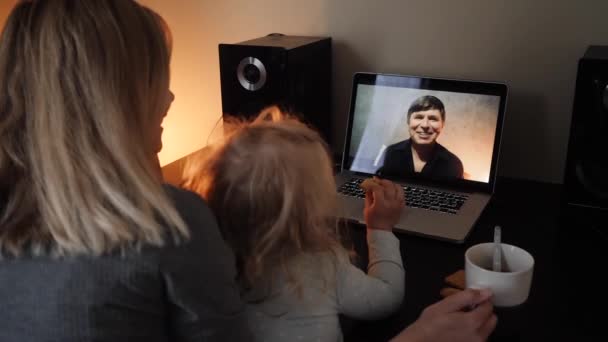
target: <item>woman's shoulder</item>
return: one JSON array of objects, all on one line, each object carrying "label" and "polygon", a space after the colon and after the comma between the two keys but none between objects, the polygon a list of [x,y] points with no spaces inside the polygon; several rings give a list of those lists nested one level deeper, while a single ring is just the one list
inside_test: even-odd
[{"label": "woman's shoulder", "polygon": [[219,258],[226,257],[231,263],[233,257],[222,237],[216,220],[212,212],[205,202],[203,198],[193,192],[168,185],[163,186],[168,195],[172,200],[178,212],[186,224],[189,231],[189,238],[178,243],[173,244],[168,248],[164,249],[163,255],[165,260],[177,260],[182,263],[184,259],[190,260],[187,263],[201,263],[202,259],[214,258],[214,256]]},{"label": "woman's shoulder", "polygon": [[190,210],[199,211],[201,210],[210,212],[205,202],[202,197],[195,193],[191,191],[176,187],[172,185],[168,184],[164,184],[163,187],[168,196],[170,197],[178,211],[185,211]]},{"label": "woman's shoulder", "polygon": [[186,224],[190,231],[191,235],[195,235],[202,230],[218,230],[215,217],[211,210],[206,203],[204,199],[197,194],[191,191],[175,187],[171,185],[164,185],[165,192],[168,194],[178,212]]}]

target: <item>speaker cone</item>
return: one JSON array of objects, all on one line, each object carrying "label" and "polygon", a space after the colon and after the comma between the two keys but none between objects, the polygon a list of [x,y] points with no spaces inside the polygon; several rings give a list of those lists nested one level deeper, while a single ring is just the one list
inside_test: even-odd
[{"label": "speaker cone", "polygon": [[241,86],[245,89],[249,91],[256,91],[260,89],[265,85],[267,78],[267,72],[265,67],[263,63],[258,59],[254,57],[246,57],[242,59],[237,68],[237,77]]}]

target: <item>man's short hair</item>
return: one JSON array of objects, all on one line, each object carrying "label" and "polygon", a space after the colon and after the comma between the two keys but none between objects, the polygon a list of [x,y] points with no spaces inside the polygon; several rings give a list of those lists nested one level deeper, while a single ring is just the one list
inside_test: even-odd
[{"label": "man's short hair", "polygon": [[410,117],[412,113],[421,111],[434,110],[432,109],[439,110],[443,121],[445,121],[445,109],[444,105],[441,100],[434,96],[426,95],[427,96],[422,96],[418,98],[413,102],[408,110],[407,118],[409,123]]}]

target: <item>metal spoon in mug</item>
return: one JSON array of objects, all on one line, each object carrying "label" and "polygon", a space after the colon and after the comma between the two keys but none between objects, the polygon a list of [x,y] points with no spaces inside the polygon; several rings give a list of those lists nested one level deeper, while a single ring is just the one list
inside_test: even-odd
[{"label": "metal spoon in mug", "polygon": [[494,272],[501,272],[502,268],[501,251],[501,227],[499,226],[495,226],[494,231],[494,247],[492,267]]}]

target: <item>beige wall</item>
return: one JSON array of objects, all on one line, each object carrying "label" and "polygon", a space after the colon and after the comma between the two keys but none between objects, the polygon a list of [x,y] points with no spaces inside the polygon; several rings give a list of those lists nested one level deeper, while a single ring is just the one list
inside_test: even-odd
[{"label": "beige wall", "polygon": [[[174,84],[178,99],[167,122],[166,149],[187,151],[187,147],[177,147],[178,142],[186,141],[192,149],[202,146],[221,110],[217,44],[238,42],[274,32],[304,35],[328,35],[334,38],[334,103],[335,149],[340,150],[348,107],[351,73],[360,70],[472,79],[505,81],[511,88],[504,128],[503,142],[499,173],[508,176],[553,182],[562,182],[571,113],[577,64],[589,44],[608,45],[608,27],[605,23],[608,1],[602,0],[573,1],[537,0],[490,1],[478,0],[453,1],[431,0],[266,0],[257,2],[240,0],[211,1],[207,0],[157,1],[145,0],[167,18],[175,33]],[[196,109],[186,109],[179,100],[189,98],[198,104]],[[187,81],[179,80],[182,73]],[[186,64],[193,68],[189,73]]]},{"label": "beige wall", "polygon": [[[174,34],[173,78],[171,86],[178,97],[165,122],[165,147],[160,156],[164,165],[203,146],[220,116],[221,108],[217,43],[237,43],[273,32],[303,35],[328,35],[334,38],[334,103],[335,149],[340,150],[348,107],[351,74],[356,71],[372,71],[459,78],[505,81],[511,87],[504,129],[503,148],[499,167],[501,175],[561,183],[571,114],[577,63],[589,44],[608,45],[608,26],[605,22],[608,1],[524,0],[502,1],[469,0],[457,1],[427,0],[267,0],[257,1],[231,0],[144,0],[143,3],[158,11],[168,22]],[[6,0],[1,0],[0,17],[4,17]]]}]

